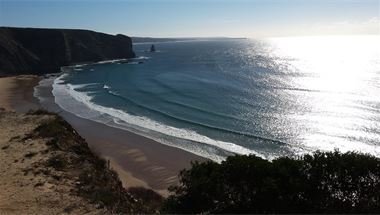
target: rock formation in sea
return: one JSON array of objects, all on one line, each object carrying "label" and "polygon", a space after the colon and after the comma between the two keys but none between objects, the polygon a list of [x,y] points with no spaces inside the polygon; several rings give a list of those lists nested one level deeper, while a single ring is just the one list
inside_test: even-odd
[{"label": "rock formation in sea", "polygon": [[65,66],[80,63],[125,58],[130,58],[135,57],[132,47],[132,42],[130,37],[121,34],[113,35],[86,30],[62,29],[17,28],[7,27],[0,27],[0,76],[24,74],[42,74],[59,72],[61,66]]}]

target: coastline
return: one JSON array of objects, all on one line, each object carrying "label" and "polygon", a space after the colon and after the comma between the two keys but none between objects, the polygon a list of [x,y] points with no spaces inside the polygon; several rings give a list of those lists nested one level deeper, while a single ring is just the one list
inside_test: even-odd
[{"label": "coastline", "polygon": [[169,194],[167,188],[178,183],[178,175],[181,170],[190,167],[191,161],[204,161],[206,159],[177,148],[166,146],[153,140],[144,137],[121,129],[110,127],[106,125],[78,117],[61,109],[60,115],[73,126],[73,127],[88,143],[92,151],[104,158],[110,160],[111,166],[114,170],[118,172],[120,178],[126,188],[141,186],[153,190],[166,197]]},{"label": "coastline", "polygon": [[[180,170],[190,167],[191,161],[203,161],[207,159],[176,148],[163,145],[155,141],[133,133],[81,118],[63,110],[54,103],[51,92],[43,92],[51,97],[42,107],[50,111],[60,114],[87,142],[92,151],[104,158],[110,160],[111,167],[117,172],[125,188],[136,187],[143,187],[154,190],[164,196],[168,196],[167,188],[178,183],[178,174]],[[35,76],[26,78],[22,76],[0,78],[1,88],[0,102],[6,109],[18,112],[23,112],[41,107],[38,100],[33,95],[34,88],[42,78]]]}]

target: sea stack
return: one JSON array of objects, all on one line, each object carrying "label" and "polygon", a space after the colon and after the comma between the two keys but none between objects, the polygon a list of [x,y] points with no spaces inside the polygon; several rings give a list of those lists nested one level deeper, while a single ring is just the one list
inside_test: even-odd
[{"label": "sea stack", "polygon": [[155,52],[156,50],[154,45],[152,43],[150,50],[150,52]]}]

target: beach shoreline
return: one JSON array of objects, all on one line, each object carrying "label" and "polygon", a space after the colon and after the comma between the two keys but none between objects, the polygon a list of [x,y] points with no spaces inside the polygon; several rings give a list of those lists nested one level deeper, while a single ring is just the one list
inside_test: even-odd
[{"label": "beach shoreline", "polygon": [[41,78],[35,75],[19,75],[21,76],[1,77],[0,80],[0,106],[5,109],[11,111],[22,112],[26,112],[32,109],[39,109],[38,101],[33,95],[34,87],[37,85]]},{"label": "beach shoreline", "polygon": [[1,78],[0,79],[0,101],[1,107],[7,110],[11,110],[12,109],[9,101],[10,99],[10,93],[11,89],[14,85],[14,77],[3,77]]},{"label": "beach shoreline", "polygon": [[[168,196],[167,188],[178,183],[178,175],[181,170],[190,167],[191,161],[205,161],[206,159],[183,150],[161,144],[155,141],[133,133],[121,129],[110,127],[106,125],[81,118],[63,110],[55,104],[53,94],[44,104],[40,104],[37,98],[33,97],[34,88],[42,78],[37,76],[15,76],[13,77],[0,78],[0,103],[5,109],[20,112],[26,112],[30,109],[34,109],[43,108],[53,112],[59,113],[64,119],[70,123],[87,142],[92,151],[104,158],[110,161],[112,169],[118,172],[120,180],[122,181],[125,188],[136,187],[143,187],[154,190],[164,196]],[[52,94],[46,90],[45,94]]]}]

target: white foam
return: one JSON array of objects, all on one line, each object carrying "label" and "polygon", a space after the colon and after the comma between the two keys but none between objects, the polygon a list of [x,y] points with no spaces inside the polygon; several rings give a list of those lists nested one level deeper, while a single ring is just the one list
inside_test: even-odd
[{"label": "white foam", "polygon": [[[61,67],[61,70],[65,71],[66,68],[73,69],[75,71],[82,71],[84,66],[85,67],[91,65],[109,64],[121,62],[126,61],[129,59],[122,58],[120,59],[116,59],[100,61],[96,62],[86,63],[76,64],[74,65]],[[92,68],[89,70],[94,71],[94,69]]]},{"label": "white foam", "polygon": [[[92,102],[93,97],[90,96],[86,93],[76,91],[84,85],[79,85],[63,84],[62,80],[65,76],[65,74],[54,80],[53,89],[53,94],[55,97],[55,101],[61,108],[74,114],[80,117],[103,123],[108,122],[110,117],[118,127],[125,129],[124,125],[126,124],[131,125],[139,130],[152,131],[180,139],[209,145],[230,152],[238,154],[253,154],[265,158],[269,158],[262,154],[233,143],[222,141],[212,139],[206,136],[201,135],[194,131],[174,127],[163,124],[145,117],[132,115],[121,110],[110,107],[105,107]],[[185,147],[178,144],[168,143],[164,141],[155,139],[156,141],[183,149],[202,156],[210,158],[210,153],[205,154],[203,152],[187,149],[190,147]],[[223,158],[214,155],[211,159],[217,161],[221,161]],[[148,132],[143,135],[153,139],[154,139],[147,134]],[[78,108],[78,102],[83,105]]]},{"label": "white foam", "polygon": [[[128,58],[123,58],[108,60],[101,61],[89,63],[76,64],[74,65],[61,67],[61,69],[64,73],[65,72],[67,68],[76,71],[82,71],[84,66],[85,67],[91,65],[111,64],[119,64],[123,63],[132,64],[139,64],[139,62],[134,62],[129,60],[146,60],[151,58],[149,57],[144,56],[140,56],[138,57],[127,59]],[[96,69],[92,68],[91,67],[90,71],[94,71]]]},{"label": "white foam", "polygon": [[56,77],[55,76],[52,76],[45,78],[39,81],[39,84],[34,87],[33,94],[34,97],[39,98],[37,99],[41,102],[44,102],[46,98],[43,97],[42,94],[41,88],[49,86]]},{"label": "white foam", "polygon": [[109,60],[99,61],[95,63],[92,64],[105,64],[116,63],[121,61],[125,61],[128,59],[122,58],[120,59],[115,59]]},{"label": "white foam", "polygon": [[[78,64],[71,67],[75,68],[79,68],[89,65],[87,64]],[[70,66],[69,65],[69,67],[70,67]]]},{"label": "white foam", "polygon": [[145,60],[150,59],[150,57],[144,56],[140,56],[132,59],[139,60]]}]

